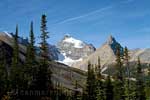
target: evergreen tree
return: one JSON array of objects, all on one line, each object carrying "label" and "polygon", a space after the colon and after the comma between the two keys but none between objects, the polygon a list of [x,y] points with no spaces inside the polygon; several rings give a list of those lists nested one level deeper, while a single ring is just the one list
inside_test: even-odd
[{"label": "evergreen tree", "polygon": [[7,89],[7,74],[6,63],[5,54],[2,52],[0,52],[1,57],[0,58],[0,100],[4,95],[5,93],[6,95]]},{"label": "evergreen tree", "polygon": [[130,98],[131,92],[131,90],[130,87],[131,89],[130,84],[130,79],[129,81],[130,77],[130,73],[129,64],[129,60],[130,56],[129,58],[129,52],[127,47],[125,47],[124,50],[124,61],[126,69],[127,77],[127,79],[125,81],[125,92],[126,100],[130,100],[131,96]]},{"label": "evergreen tree", "polygon": [[106,97],[105,96],[104,86],[102,85],[104,85],[102,81],[101,80],[97,80],[96,89],[96,96],[97,100],[105,100]]},{"label": "evergreen tree", "polygon": [[116,55],[116,68],[117,70],[115,78],[114,89],[114,100],[125,100],[125,96],[124,85],[123,70],[122,66],[121,53],[119,45],[117,48]]},{"label": "evergreen tree", "polygon": [[33,29],[33,22],[31,22],[30,31],[30,36],[29,43],[27,49],[27,57],[26,61],[29,65],[30,62],[32,64],[35,60],[35,53],[36,55],[35,50],[34,43],[35,45],[35,39]]},{"label": "evergreen tree", "polygon": [[[24,76],[24,69],[19,60],[19,50],[18,35],[18,26],[16,26],[16,32],[14,37],[13,52],[12,62],[11,66],[10,75],[9,80],[10,78],[10,85],[11,91],[16,91],[14,92],[20,93],[21,90],[25,89],[26,85],[24,79],[23,80]],[[15,93],[11,96],[12,99],[16,99],[20,97],[20,95]]]},{"label": "evergreen tree", "polygon": [[12,63],[12,67],[14,67],[18,66],[19,62],[19,50],[18,37],[18,24],[16,27],[16,32],[14,37],[13,50],[13,54]]},{"label": "evergreen tree", "polygon": [[105,90],[106,89],[105,91],[106,95],[106,100],[113,100],[114,97],[113,86],[110,76],[107,76],[106,83],[105,81],[106,86]]},{"label": "evergreen tree", "polygon": [[148,69],[148,73],[147,77],[145,90],[146,92],[146,99],[149,100],[150,98],[150,64],[147,65]]},{"label": "evergreen tree", "polygon": [[36,85],[35,88],[40,91],[44,91],[49,94],[44,95],[46,96],[50,96],[50,93],[53,91],[51,91],[53,87],[52,88],[51,75],[51,70],[49,68],[49,62],[48,58],[49,60],[48,51],[48,45],[47,41],[48,37],[47,27],[46,22],[47,24],[46,15],[42,15],[41,20],[41,34],[40,38],[41,36],[40,51],[40,62],[38,66],[36,75],[35,74],[35,79],[34,84]]},{"label": "evergreen tree", "polygon": [[123,81],[123,70],[122,65],[123,65],[121,60],[121,56],[120,47],[117,47],[116,54],[116,68],[117,70],[115,79],[120,80],[118,81]]},{"label": "evergreen tree", "polygon": [[12,62],[10,75],[11,87],[13,89],[18,89],[19,88],[18,84],[19,74],[19,52],[18,37],[18,24],[16,27],[16,32],[14,38],[13,49],[13,53]]},{"label": "evergreen tree", "polygon": [[104,100],[105,98],[104,84],[103,84],[101,72],[101,68],[100,57],[98,57],[98,63],[96,73],[97,78],[96,76],[97,80],[96,78],[96,96],[97,100]]},{"label": "evergreen tree", "polygon": [[148,64],[148,76],[150,76],[150,64]]},{"label": "evergreen tree", "polygon": [[95,84],[96,81],[93,67],[89,62],[88,65],[88,69],[87,76],[87,80],[86,93],[87,96],[85,97],[87,97],[86,100],[96,100],[96,93],[95,86],[96,82]]},{"label": "evergreen tree", "polygon": [[34,83],[33,83],[35,75],[36,75],[37,71],[36,68],[37,70],[37,65],[36,58],[35,57],[36,53],[34,45],[35,43],[35,39],[33,29],[33,22],[31,22],[30,29],[30,35],[28,36],[30,36],[29,40],[29,44],[27,46],[26,60],[25,69],[25,73],[24,71],[25,76],[24,79],[26,79],[28,86],[29,89],[33,89]]},{"label": "evergreen tree", "polygon": [[76,80],[75,84],[75,88],[73,89],[75,89],[73,97],[73,100],[81,100],[82,99],[79,91],[78,90],[78,82]]},{"label": "evergreen tree", "polygon": [[136,100],[146,100],[144,88],[143,76],[142,75],[142,66],[140,60],[140,59],[138,56],[137,69],[136,82]]},{"label": "evergreen tree", "polygon": [[49,38],[47,30],[47,24],[46,26],[47,20],[46,19],[46,15],[42,15],[41,22],[41,37],[40,35],[41,39],[41,43],[39,44],[41,44],[40,48],[41,50],[41,54],[40,52],[42,59],[43,57],[43,61],[46,63],[49,58],[48,53],[48,46],[47,39]]},{"label": "evergreen tree", "polygon": [[43,85],[45,84],[45,88],[47,88],[47,83],[50,85],[52,85],[51,78],[51,71],[50,70],[48,71],[49,64],[48,63],[49,56],[48,55],[48,46],[47,39],[49,38],[47,30],[47,24],[46,26],[47,20],[46,19],[46,15],[42,15],[41,22],[41,44],[40,42],[41,46],[40,45],[41,53],[41,58],[42,56],[41,63],[40,70],[39,70],[42,77],[41,77]]},{"label": "evergreen tree", "polygon": [[101,71],[101,66],[100,57],[98,57],[98,65],[95,67],[97,67],[96,74],[97,78],[100,79],[102,78]]}]

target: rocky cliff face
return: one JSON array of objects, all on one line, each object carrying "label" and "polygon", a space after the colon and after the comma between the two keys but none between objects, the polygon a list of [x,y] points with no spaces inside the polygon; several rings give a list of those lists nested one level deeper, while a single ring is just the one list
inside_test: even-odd
[{"label": "rocky cliff face", "polygon": [[[68,35],[65,35],[63,39],[57,44],[57,48],[58,48],[61,54],[61,57],[59,57],[60,61],[61,61],[66,64],[71,65],[76,62],[81,61],[82,61],[83,58],[85,58],[94,52],[95,52],[96,49],[95,48],[92,44],[88,44],[82,41],[76,39]],[[64,56],[64,59],[60,58],[63,56]]]},{"label": "rocky cliff face", "polygon": [[[102,69],[102,72],[106,70],[107,70],[108,66],[109,65],[114,64],[116,59],[116,55],[115,57],[116,51],[116,47],[119,46],[122,54],[123,52],[123,48],[120,44],[120,43],[117,42],[113,36],[109,36],[109,37],[105,43],[93,53],[85,59],[84,59],[80,62],[76,62],[78,63],[73,64],[73,66],[83,70],[87,70],[87,65],[89,60],[93,65],[94,63],[94,65],[98,63],[97,60],[99,56],[101,60]],[[142,63],[150,63],[150,49],[137,49],[135,50],[129,50],[130,62],[136,62],[138,57],[140,57]]]},{"label": "rocky cliff face", "polygon": [[116,41],[114,37],[110,36],[109,36],[108,40],[99,48],[92,54],[81,62],[75,63],[73,66],[83,70],[87,70],[87,65],[89,60],[92,64],[97,65],[98,63],[98,57],[100,57],[102,66],[103,67],[102,71],[105,70],[107,65],[110,64],[115,61],[115,56],[116,48],[118,45],[121,49],[121,51],[123,50],[122,46]]}]

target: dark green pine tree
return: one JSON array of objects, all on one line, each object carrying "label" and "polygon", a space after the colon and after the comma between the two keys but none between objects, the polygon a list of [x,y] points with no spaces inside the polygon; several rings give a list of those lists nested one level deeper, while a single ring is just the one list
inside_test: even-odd
[{"label": "dark green pine tree", "polygon": [[101,71],[101,64],[100,57],[98,57],[98,62],[96,74],[97,74],[97,78],[100,79],[102,78]]},{"label": "dark green pine tree", "polygon": [[148,84],[147,85],[150,89],[150,64],[148,64],[148,78],[147,82]]},{"label": "dark green pine tree", "polygon": [[105,100],[105,95],[104,84],[102,80],[101,69],[100,57],[98,57],[98,64],[96,70],[97,68],[96,73],[97,78],[96,76],[97,79],[96,80],[96,96],[97,100]]},{"label": "dark green pine tree", "polygon": [[148,76],[147,81],[147,87],[149,87],[150,89],[150,64],[148,64],[148,73],[147,78]]},{"label": "dark green pine tree", "polygon": [[136,82],[136,100],[146,100],[145,92],[144,87],[143,76],[142,73],[143,75],[142,70],[142,66],[140,60],[140,59],[138,56],[137,69]]},{"label": "dark green pine tree", "polygon": [[12,62],[10,75],[11,87],[13,89],[18,89],[19,88],[18,84],[19,74],[19,67],[18,69],[19,65],[19,52],[18,37],[18,24],[16,27],[16,32],[14,38],[13,49],[13,53]]},{"label": "dark green pine tree", "polygon": [[150,76],[150,64],[146,65],[148,66],[148,76]]},{"label": "dark green pine tree", "polygon": [[49,38],[47,30],[47,24],[46,26],[47,20],[46,19],[46,15],[42,15],[41,20],[41,44],[40,42],[41,46],[40,45],[41,53],[41,58],[42,56],[41,63],[41,68],[40,66],[41,70],[40,68],[41,73],[39,73],[44,75],[42,77],[44,78],[41,80],[45,81],[43,85],[45,84],[45,88],[47,88],[46,83],[47,85],[47,81],[49,85],[52,85],[51,78],[51,71],[50,70],[48,71],[49,64],[48,63],[49,59],[48,50],[48,46],[47,39]]},{"label": "dark green pine tree", "polygon": [[47,64],[48,58],[49,60],[48,51],[48,46],[47,39],[49,38],[47,30],[47,24],[46,26],[47,20],[46,19],[46,15],[42,15],[41,22],[41,34],[40,38],[41,36],[41,41],[40,45],[41,53],[40,53],[42,58],[45,64],[46,62]]},{"label": "dark green pine tree", "polygon": [[41,36],[40,51],[40,63],[37,70],[37,74],[35,75],[36,77],[35,76],[36,89],[40,90],[41,91],[45,91],[45,92],[49,94],[45,96],[49,96],[52,88],[51,75],[52,72],[51,71],[49,67],[49,63],[48,48],[48,42],[47,44],[48,35],[46,23],[47,23],[46,16],[47,15],[42,15],[41,20]]},{"label": "dark green pine tree", "polygon": [[129,58],[129,52],[127,47],[125,47],[124,50],[124,61],[126,69],[127,80],[126,78],[125,83],[125,96],[126,100],[130,100],[131,99],[131,95],[130,97],[131,94],[131,92],[130,79],[129,81],[130,77],[130,71],[129,64],[129,60],[130,56]]},{"label": "dark green pine tree", "polygon": [[19,62],[19,50],[18,37],[18,24],[16,27],[16,32],[14,38],[13,49],[13,53],[12,64],[12,68],[14,68],[18,66]]},{"label": "dark green pine tree", "polygon": [[106,100],[115,100],[112,98],[114,98],[113,85],[112,81],[111,80],[110,76],[107,76],[107,78],[105,84],[106,84],[105,91]]},{"label": "dark green pine tree", "polygon": [[114,86],[114,100],[125,100],[125,94],[124,83],[123,70],[122,66],[123,66],[121,58],[121,54],[120,47],[117,47],[116,56],[116,72]]},{"label": "dark green pine tree", "polygon": [[31,63],[31,65],[34,61],[35,63],[35,53],[36,55],[35,50],[35,46],[34,48],[35,40],[33,28],[33,22],[31,22],[30,29],[30,36],[29,43],[27,49],[27,57],[26,61],[27,63]]},{"label": "dark green pine tree", "polygon": [[[0,98],[1,100],[4,95],[5,94],[6,94],[8,86],[7,88],[7,73],[6,64],[5,53],[2,51],[0,51],[0,56],[1,54],[0,61]],[[2,48],[1,50],[3,50]]]},{"label": "dark green pine tree", "polygon": [[73,96],[73,100],[81,100],[82,99],[80,93],[78,89],[78,82],[76,80],[75,85],[75,86],[74,90],[75,88]]},{"label": "dark green pine tree", "polygon": [[[13,50],[13,54],[11,68],[9,78],[10,82],[10,86],[11,90],[16,92],[19,93],[20,93],[21,90],[25,89],[26,85],[24,79],[23,80],[24,76],[24,70],[23,66],[20,61],[19,58],[19,49],[18,34],[18,26],[16,26],[16,32],[14,37]],[[20,98],[20,95],[19,94],[13,95],[15,94],[11,95],[11,98],[15,99]]]},{"label": "dark green pine tree", "polygon": [[146,100],[149,100],[150,98],[150,64],[147,65],[148,69],[148,73],[147,77],[145,90],[146,92]]},{"label": "dark green pine tree", "polygon": [[87,96],[86,100],[96,100],[96,89],[95,91],[96,84],[96,80],[93,67],[90,63],[89,61],[88,66],[87,79],[86,93],[86,98]]},{"label": "dark green pine tree", "polygon": [[27,81],[28,87],[28,88],[33,89],[34,83],[33,83],[35,75],[36,75],[37,71],[36,68],[37,70],[37,64],[35,56],[36,55],[35,46],[34,47],[35,43],[35,40],[33,28],[33,23],[32,21],[30,27],[30,31],[29,38],[30,36],[29,40],[29,44],[27,45],[26,58],[25,69],[24,67],[25,71],[24,69],[25,73],[24,71],[25,77],[23,78]]}]

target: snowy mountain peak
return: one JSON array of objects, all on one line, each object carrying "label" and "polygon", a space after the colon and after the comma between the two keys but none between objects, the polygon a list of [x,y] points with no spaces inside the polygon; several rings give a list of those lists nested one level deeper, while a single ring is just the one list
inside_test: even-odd
[{"label": "snowy mountain peak", "polygon": [[58,41],[57,48],[58,48],[60,52],[58,61],[68,65],[72,65],[72,64],[82,60],[84,58],[88,56],[92,53],[95,52],[96,49],[95,48],[92,44],[89,44],[77,39],[72,37],[73,36],[67,35],[65,35],[63,39],[59,42]]},{"label": "snowy mountain peak", "polygon": [[80,40],[74,38],[69,35],[65,35],[63,41],[64,42],[73,44],[75,48],[83,48],[85,45],[85,43]]}]

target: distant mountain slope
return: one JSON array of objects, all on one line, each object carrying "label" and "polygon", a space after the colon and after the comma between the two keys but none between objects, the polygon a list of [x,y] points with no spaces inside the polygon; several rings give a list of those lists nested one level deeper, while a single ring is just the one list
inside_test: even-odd
[{"label": "distant mountain slope", "polygon": [[[108,40],[99,48],[92,54],[86,58],[84,59],[83,60],[83,61],[75,63],[73,66],[80,69],[85,70],[87,70],[87,65],[89,60],[93,65],[94,63],[94,65],[98,63],[97,60],[99,56],[101,60],[102,69],[102,72],[106,70],[107,70],[108,65],[114,64],[115,62],[116,57],[115,56],[116,51],[116,47],[119,46],[121,50],[121,52],[123,52],[123,48],[120,44],[120,43],[117,42],[113,36],[109,36]],[[141,58],[141,62],[144,63],[150,63],[150,49],[138,49],[136,50],[129,50],[130,60],[130,62],[134,62],[137,61],[138,56],[139,57]]]},{"label": "distant mountain slope", "polygon": [[146,48],[148,49],[142,49],[130,50],[130,53],[129,51],[131,59],[130,58],[131,63],[132,61],[136,61],[139,56],[141,60],[141,62],[146,63],[150,63],[150,48]]}]

